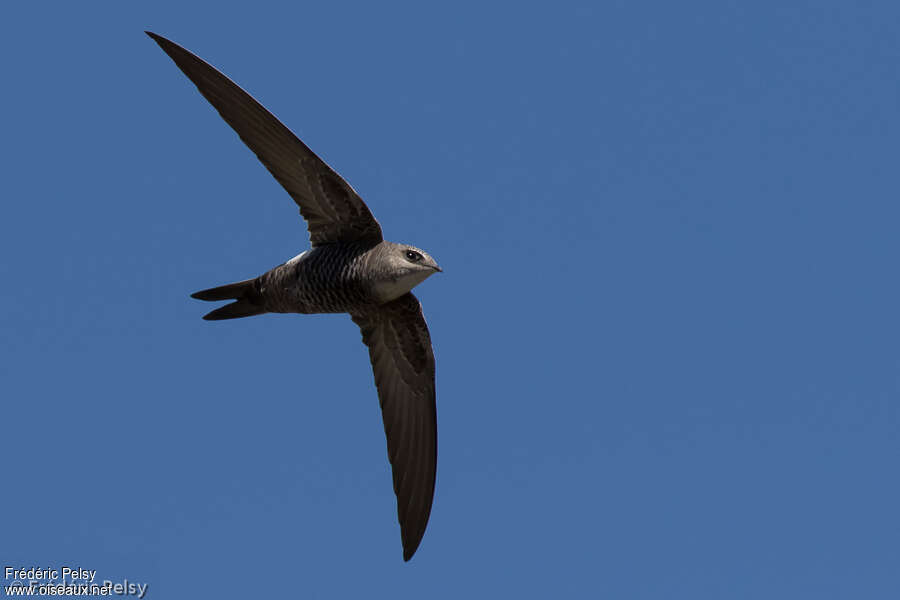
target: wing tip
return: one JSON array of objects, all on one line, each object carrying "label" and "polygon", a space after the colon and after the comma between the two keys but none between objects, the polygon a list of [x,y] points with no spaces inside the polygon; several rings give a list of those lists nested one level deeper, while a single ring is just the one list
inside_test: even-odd
[{"label": "wing tip", "polygon": [[149,30],[145,30],[144,33],[146,34],[162,48],[167,54],[170,53],[170,48],[179,48],[179,46],[170,40]]},{"label": "wing tip", "polygon": [[147,35],[162,48],[168,55],[170,46],[175,46],[175,44],[166,38],[146,29],[144,32]]},{"label": "wing tip", "polygon": [[416,553],[421,543],[424,536],[424,526],[419,533],[412,538],[409,538],[403,535],[403,558],[404,562],[408,562]]}]

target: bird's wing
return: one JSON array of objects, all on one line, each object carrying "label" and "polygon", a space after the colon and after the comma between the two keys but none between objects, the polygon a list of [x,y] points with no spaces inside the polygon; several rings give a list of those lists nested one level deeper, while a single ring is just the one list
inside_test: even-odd
[{"label": "bird's wing", "polygon": [[146,32],[171,58],[240,137],[300,207],[300,212],[307,221],[312,246],[336,242],[369,241],[378,242],[382,240],[381,227],[363,201],[348,183],[315,154],[271,113],[227,77],[198,57],[176,44],[151,32]]},{"label": "bird's wing", "polygon": [[365,314],[352,314],[353,321],[361,328],[363,341],[368,347],[381,406],[389,456],[393,472],[393,483],[397,501],[404,560],[409,560],[416,550],[424,534],[431,510],[436,475],[437,433],[435,394],[435,361],[429,334],[419,301],[412,293],[408,293]]}]

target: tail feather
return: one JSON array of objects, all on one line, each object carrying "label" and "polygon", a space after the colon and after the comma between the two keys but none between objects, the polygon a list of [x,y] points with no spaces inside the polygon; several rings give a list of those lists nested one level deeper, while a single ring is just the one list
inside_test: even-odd
[{"label": "tail feather", "polygon": [[191,295],[192,298],[208,301],[235,300],[236,301],[214,310],[204,316],[204,320],[219,320],[239,318],[261,314],[267,312],[263,305],[263,301],[256,284],[257,279],[250,279],[196,292]]},{"label": "tail feather", "polygon": [[193,293],[191,297],[196,299],[208,301],[216,301],[232,299],[237,299],[245,297],[249,291],[253,289],[254,278],[204,290]]},{"label": "tail feather", "polygon": [[214,310],[210,312],[203,317],[204,320],[220,320],[240,318],[262,314],[268,312],[263,308],[252,304],[244,300],[240,300]]}]

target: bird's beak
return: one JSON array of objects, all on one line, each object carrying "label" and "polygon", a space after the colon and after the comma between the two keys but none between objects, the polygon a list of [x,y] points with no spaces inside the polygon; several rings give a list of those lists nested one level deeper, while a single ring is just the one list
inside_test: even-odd
[{"label": "bird's beak", "polygon": [[436,265],[433,265],[432,267],[435,271],[439,272],[443,272],[442,268]]}]

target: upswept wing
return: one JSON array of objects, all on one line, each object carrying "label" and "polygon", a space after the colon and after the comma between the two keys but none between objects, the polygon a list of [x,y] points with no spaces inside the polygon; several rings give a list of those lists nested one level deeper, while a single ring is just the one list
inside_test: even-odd
[{"label": "upswept wing", "polygon": [[381,227],[363,201],[348,183],[317,156],[285,126],[258,102],[223,74],[195,55],[167,39],[148,31],[148,35],[161,47],[196,86],[204,97],[208,100],[300,207],[300,213],[307,221],[311,244],[315,246],[335,242],[371,241],[375,243],[382,241]]},{"label": "upswept wing", "polygon": [[364,342],[368,347],[382,411],[389,457],[391,463],[405,560],[409,560],[416,550],[424,534],[431,510],[436,476],[437,434],[435,391],[435,362],[430,337],[419,301],[412,293],[408,293],[365,314],[352,315],[352,319],[361,329]]}]

